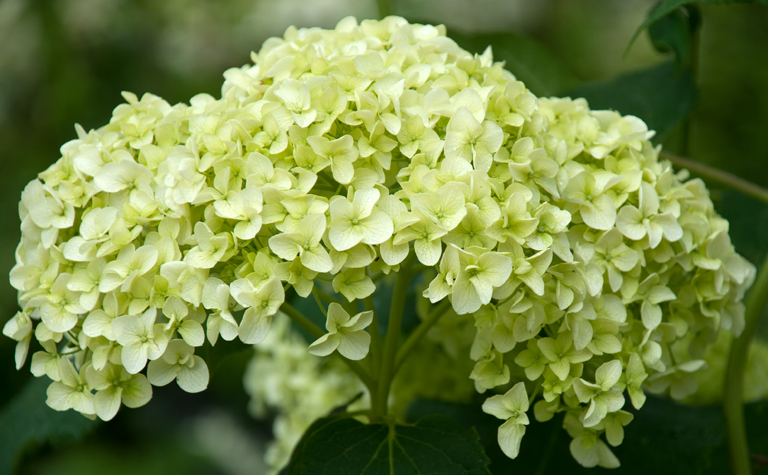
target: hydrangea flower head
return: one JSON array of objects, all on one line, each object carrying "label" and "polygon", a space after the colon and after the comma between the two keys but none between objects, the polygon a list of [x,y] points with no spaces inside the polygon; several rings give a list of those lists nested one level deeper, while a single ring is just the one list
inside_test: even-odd
[{"label": "hydrangea flower head", "polygon": [[[78,137],[61,147],[62,157],[25,188],[19,205],[22,233],[11,276],[21,309],[2,331],[18,342],[16,364],[21,368],[33,335],[44,348],[32,356],[32,372],[51,378],[48,405],[110,420],[122,404],[133,408],[149,401],[152,387],[176,381],[182,389],[196,393],[208,385],[208,370],[194,349],[233,340],[255,345],[266,339],[288,291],[307,298],[322,282],[330,282],[339,300],[354,303],[373,295],[380,275],[404,271],[424,273],[430,282],[422,295],[433,304],[448,300],[453,313],[473,323],[474,341],[468,352],[476,364],[470,376],[478,392],[494,391],[483,409],[505,420],[499,432],[501,446],[511,458],[519,454],[530,404],[538,421],[564,412],[573,456],[584,466],[619,464],[607,445],[618,445],[632,416],[623,410],[627,398],[639,410],[648,389],[684,398],[697,389],[692,374],[704,367],[701,356],[723,328],[739,332],[744,324],[742,297],[754,278],[754,268],[734,251],[728,236],[728,223],[716,214],[705,185],[661,160],[643,120],[611,111],[592,111],[584,99],[536,97],[486,51],[481,56],[463,51],[437,26],[410,24],[397,16],[378,21],[342,20],[333,30],[288,28],[283,38],[269,38],[248,66],[227,70],[220,100],[203,93],[173,107],[158,96],[126,94],[107,125],[89,132],[77,126]],[[308,348],[316,356],[337,352],[355,361],[368,355],[370,311],[353,315],[334,302],[328,312],[327,333]]]}]

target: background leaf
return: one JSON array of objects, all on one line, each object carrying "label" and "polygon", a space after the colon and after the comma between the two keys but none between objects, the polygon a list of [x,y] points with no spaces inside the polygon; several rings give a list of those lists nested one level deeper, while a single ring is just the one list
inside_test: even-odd
[{"label": "background leaf", "polygon": [[530,90],[538,96],[550,96],[558,93],[577,84],[579,80],[571,71],[563,61],[545,47],[535,40],[518,34],[506,32],[468,35],[449,30],[449,35],[463,48],[471,52],[481,54],[490,44],[495,61],[506,61],[505,68],[514,74],[518,80],[523,81]]},{"label": "background leaf", "polygon": [[694,46],[694,33],[699,26],[701,21],[699,9],[694,6],[689,6],[683,9],[678,9],[663,17],[649,26],[648,31],[651,41],[655,49],[662,53],[673,52],[678,66],[691,66]]},{"label": "background leaf", "polygon": [[[563,428],[561,415],[543,424],[532,420],[522,441],[520,456],[514,460],[507,458],[497,446],[497,428],[504,422],[482,412],[479,404],[464,405],[417,399],[409,408],[407,416],[411,419],[424,417],[430,414],[445,414],[463,426],[475,428],[491,462],[490,469],[493,475],[503,475],[512,473],[546,475],[559,475],[565,473],[569,475],[611,473],[618,475],[646,475],[650,473],[669,475],[721,475],[729,471],[729,458],[722,411],[716,406],[685,406],[664,398],[650,397],[640,411],[633,411],[636,419],[625,428],[625,439],[621,446],[612,449],[621,461],[621,467],[611,471],[598,468],[587,469],[577,464],[569,452],[570,438]],[[745,405],[748,435],[752,451],[759,458],[768,453],[768,437],[764,429],[768,414],[768,401]]]},{"label": "background leaf", "polygon": [[373,424],[366,425],[352,418],[333,416],[316,421],[306,432],[294,451],[289,465],[285,471],[287,475],[313,475],[337,473],[369,475],[474,475],[489,474],[487,467],[488,459],[483,452],[475,430],[466,429],[445,416],[435,415],[423,418],[412,426]]},{"label": "background leaf", "polygon": [[586,98],[591,108],[596,110],[605,109],[617,110],[622,114],[634,115],[645,121],[649,128],[657,132],[655,140],[663,140],[664,136],[680,123],[692,112],[696,94],[690,71],[678,68],[674,61],[668,61],[647,69],[631,72],[610,80],[585,83],[567,91],[563,94],[574,98],[581,97]]},{"label": "background leaf", "polygon": [[729,235],[736,251],[756,265],[758,265],[763,261],[766,254],[766,243],[768,243],[768,204],[760,202],[749,196],[734,190],[723,190],[719,195],[719,205],[717,209],[725,219],[729,220]]},{"label": "background leaf", "polygon": [[73,411],[58,412],[48,407],[45,402],[47,398],[46,391],[50,381],[46,378],[36,378],[29,381],[23,390],[16,395],[0,412],[0,473],[11,473],[13,467],[24,451],[32,446],[50,442],[56,444],[77,441],[97,426],[97,421],[92,421]]},{"label": "background leaf", "polygon": [[689,4],[699,3],[704,4],[724,4],[747,3],[757,3],[768,4],[768,0],[663,0],[650,12],[647,18],[643,23],[636,31],[632,39],[629,44],[629,49],[642,31],[661,19],[679,8]]}]

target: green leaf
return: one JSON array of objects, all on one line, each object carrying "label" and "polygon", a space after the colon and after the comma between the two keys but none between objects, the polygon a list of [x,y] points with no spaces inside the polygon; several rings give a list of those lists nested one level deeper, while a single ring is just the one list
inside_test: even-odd
[{"label": "green leaf", "polygon": [[473,35],[462,34],[450,31],[449,36],[455,40],[462,48],[474,53],[481,53],[490,45],[492,49],[495,61],[506,61],[505,68],[514,74],[516,78],[525,83],[530,90],[538,96],[552,96],[577,84],[579,80],[563,61],[535,40],[518,34],[502,32]]},{"label": "green leaf", "polygon": [[[722,408],[715,406],[686,406],[659,397],[650,397],[640,411],[633,411],[636,419],[625,428],[624,444],[612,449],[622,464],[616,473],[624,475],[646,475],[650,473],[662,473],[666,475],[718,475],[729,472],[729,457]],[[408,408],[408,419],[413,419],[437,413],[447,415],[463,426],[475,428],[491,462],[490,469],[493,474],[502,475],[513,473],[547,475],[562,475],[595,474],[597,469],[587,469],[580,466],[573,460],[569,450],[570,438],[562,427],[562,415],[544,424],[532,420],[523,439],[519,457],[513,461],[505,456],[498,447],[496,436],[501,421],[482,412],[479,404],[455,404],[437,401],[417,400]],[[768,433],[765,429],[765,419],[768,415],[768,400],[744,406],[748,437],[752,453],[761,459],[768,453]]]},{"label": "green leaf", "polygon": [[717,209],[723,217],[729,221],[729,236],[737,252],[757,266],[763,261],[766,253],[766,244],[768,240],[768,204],[760,202],[749,196],[734,190],[722,190]]},{"label": "green leaf", "polygon": [[694,39],[694,34],[700,23],[700,13],[694,5],[687,8],[677,9],[649,26],[648,31],[653,45],[656,50],[663,53],[673,52],[678,66],[690,65],[692,61],[692,54]]},{"label": "green leaf", "polygon": [[672,129],[681,122],[692,112],[695,100],[695,89],[690,71],[686,69],[680,70],[672,60],[647,69],[632,72],[610,80],[585,83],[566,92],[565,95],[576,98],[585,97],[593,110],[612,109],[624,114],[634,115],[645,121],[649,128],[657,132],[655,140],[660,140]]},{"label": "green leaf", "polygon": [[50,381],[45,378],[34,378],[0,411],[0,473],[12,473],[13,467],[25,451],[33,446],[46,443],[63,443],[77,441],[97,426],[97,422],[86,418],[74,411],[57,412],[46,405],[46,391]]},{"label": "green leaf", "polygon": [[663,0],[651,11],[646,19],[637,30],[630,41],[627,47],[627,52],[642,31],[672,12],[686,5],[698,3],[699,4],[724,4],[747,3],[757,3],[768,4],[768,0]]},{"label": "green leaf", "polygon": [[508,458],[500,448],[497,439],[498,428],[503,422],[481,410],[481,401],[471,404],[459,404],[433,400],[417,399],[407,408],[407,420],[414,420],[434,414],[441,414],[449,417],[464,427],[474,428],[477,432],[485,452],[491,462],[490,467],[491,473],[495,475],[517,474],[558,475],[592,474],[594,470],[590,471],[578,465],[570,455],[568,445],[570,440],[562,425],[562,415],[543,424],[532,419],[523,438],[519,456],[513,460]]},{"label": "green leaf", "polygon": [[447,417],[437,415],[424,418],[413,425],[364,424],[350,417],[333,416],[318,420],[309,428],[295,449],[285,473],[289,475],[315,475],[346,474],[375,475],[471,475],[490,474],[487,467],[488,459],[483,452],[475,430],[465,429]]}]

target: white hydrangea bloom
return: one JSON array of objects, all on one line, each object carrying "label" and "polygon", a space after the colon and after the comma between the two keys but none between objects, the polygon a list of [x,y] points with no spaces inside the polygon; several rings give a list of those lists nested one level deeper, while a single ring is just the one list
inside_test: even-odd
[{"label": "white hydrangea bloom", "polygon": [[[423,295],[433,304],[448,300],[453,311],[477,329],[469,356],[477,363],[470,376],[479,392],[516,382],[513,403],[493,412],[517,411],[501,442],[514,457],[527,420],[524,388],[507,367],[513,360],[544,395],[533,411],[539,421],[563,411],[574,457],[585,466],[618,466],[607,444],[620,443],[625,391],[636,409],[644,403],[643,385],[683,398],[695,389],[701,354],[721,328],[739,331],[745,326],[742,297],[754,278],[754,267],[733,251],[726,222],[716,214],[703,182],[674,171],[649,140],[653,134],[640,119],[610,111],[592,111],[583,99],[537,98],[487,53],[471,55],[445,36],[445,27],[410,24],[397,16],[378,21],[342,20],[334,30],[288,28],[284,37],[269,39],[248,65],[226,71],[220,100],[204,94],[173,106],[156,96],[126,94],[107,125],[88,132],[77,126],[77,138],[61,147],[62,157],[24,189],[19,207],[22,233],[10,279],[22,309],[2,330],[17,343],[16,364],[23,365],[32,334],[44,347],[31,358],[34,374],[50,376],[49,405],[110,419],[121,403],[134,408],[152,397],[142,372],[149,362],[149,383],[163,386],[175,378],[184,390],[199,391],[207,385],[207,367],[194,348],[236,338],[252,345],[264,341],[289,291],[306,298],[322,280],[353,307],[373,294],[383,273],[418,272],[431,281]],[[366,357],[369,315],[338,319],[335,309],[328,334],[312,347],[320,355],[336,349],[354,359]]]}]

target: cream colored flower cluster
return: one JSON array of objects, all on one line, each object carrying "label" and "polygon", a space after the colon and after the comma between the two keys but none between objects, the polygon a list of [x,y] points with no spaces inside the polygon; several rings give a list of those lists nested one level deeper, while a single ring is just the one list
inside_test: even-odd
[{"label": "cream colored flower cluster", "polygon": [[[526,382],[519,381],[506,395],[490,397],[484,409],[505,420],[498,437],[507,455],[516,457],[527,419],[528,402],[543,394],[533,411],[539,421],[563,411],[574,457],[585,466],[619,464],[604,441],[617,446],[631,415],[623,410],[626,392],[637,409],[644,403],[643,387],[682,398],[696,389],[693,374],[704,365],[700,357],[721,328],[743,327],[742,296],[754,277],[754,268],[734,252],[728,236],[728,223],[716,214],[703,183],[672,170],[649,141],[653,134],[639,118],[589,109],[585,100],[535,97],[486,52],[475,56],[459,48],[440,27],[409,24],[399,17],[379,21],[342,20],[334,30],[288,28],[284,37],[267,40],[250,65],[226,71],[221,100],[202,94],[174,107],[155,96],[125,94],[108,125],[79,135],[61,148],[62,157],[24,189],[20,206],[23,234],[11,276],[22,309],[3,329],[18,342],[17,365],[22,366],[32,335],[44,347],[32,357],[32,373],[51,377],[48,405],[110,420],[122,404],[133,408],[149,401],[151,388],[175,381],[186,391],[201,391],[208,383],[208,369],[194,349],[220,338],[259,344],[266,336],[290,286],[302,297],[312,294],[316,279],[332,281],[333,290],[351,303],[373,295],[379,275],[404,270],[432,274],[425,296],[433,303],[449,299],[455,313],[473,318],[477,330],[470,356],[477,362],[471,376],[479,392],[510,385],[509,364],[525,368]],[[312,352],[361,359],[368,353],[370,312],[350,316],[339,304],[328,309],[328,334],[313,344]],[[684,339],[685,351],[671,351]]]}]

